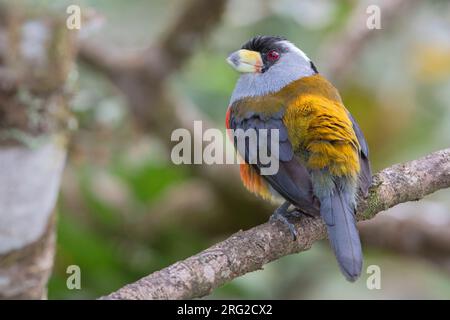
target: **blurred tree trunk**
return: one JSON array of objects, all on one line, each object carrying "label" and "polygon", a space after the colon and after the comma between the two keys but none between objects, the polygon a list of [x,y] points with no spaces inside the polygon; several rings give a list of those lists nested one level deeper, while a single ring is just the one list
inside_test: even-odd
[{"label": "blurred tree trunk", "polygon": [[77,124],[71,116],[67,106],[73,74],[73,61],[75,53],[75,33],[67,29],[65,19],[49,13],[43,17],[36,13],[25,12],[15,6],[0,4],[0,299],[39,299],[46,298],[46,284],[52,268],[55,245],[55,207],[62,171],[64,166],[69,129]]}]

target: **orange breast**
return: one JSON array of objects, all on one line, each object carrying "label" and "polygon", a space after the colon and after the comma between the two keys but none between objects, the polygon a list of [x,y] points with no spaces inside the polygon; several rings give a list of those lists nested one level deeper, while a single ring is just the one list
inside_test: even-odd
[{"label": "orange breast", "polygon": [[244,163],[240,164],[240,173],[241,179],[245,187],[250,191],[260,196],[266,200],[272,200],[272,194],[267,183],[256,171],[251,165]]},{"label": "orange breast", "polygon": [[226,129],[230,129],[230,116],[231,108],[229,107],[226,113],[225,122]]}]

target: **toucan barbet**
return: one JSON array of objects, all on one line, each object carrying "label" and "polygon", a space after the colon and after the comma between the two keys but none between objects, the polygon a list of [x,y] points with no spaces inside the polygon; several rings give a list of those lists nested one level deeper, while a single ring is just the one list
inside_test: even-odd
[{"label": "toucan barbet", "polygon": [[360,240],[356,224],[355,211],[358,192],[365,196],[372,181],[368,146],[360,127],[344,105],[336,88],[320,74],[312,61],[296,46],[282,37],[270,36],[257,36],[245,43],[241,49],[231,54],[227,59],[228,63],[239,72],[240,76],[232,94],[226,116],[227,129],[242,130],[278,129],[279,156],[279,167],[276,173],[269,175],[261,175],[261,162],[249,163],[248,155],[240,154],[246,161],[240,165],[241,178],[246,188],[267,200],[281,204],[275,211],[271,219],[280,220],[288,226],[295,238],[296,230],[287,218],[294,213],[313,215],[320,215],[326,224],[328,237],[342,272],[349,281],[355,281],[361,274],[363,260]]}]

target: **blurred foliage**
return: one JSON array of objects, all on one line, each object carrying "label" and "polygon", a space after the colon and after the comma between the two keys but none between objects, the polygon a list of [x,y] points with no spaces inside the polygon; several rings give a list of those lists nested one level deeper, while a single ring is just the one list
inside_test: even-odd
[{"label": "blurred foliage", "polygon": [[[168,159],[169,152],[153,137],[146,136],[134,128],[125,100],[109,82],[94,71],[80,65],[78,70],[79,90],[73,101],[73,110],[79,121],[79,130],[73,138],[59,203],[58,244],[55,269],[49,285],[49,298],[93,298],[110,292],[145,275],[195,253],[228,235],[223,233],[214,236],[176,224],[165,224],[157,233],[148,225],[148,238],[133,229],[172,188],[191,179],[185,168],[171,165]],[[450,4],[446,1],[429,1],[417,6],[410,15],[399,18],[392,30],[375,30],[382,34],[373,40],[350,67],[350,76],[342,80],[338,86],[346,105],[358,120],[369,141],[373,166],[376,170],[393,163],[408,160],[450,145]],[[189,99],[208,117],[222,128],[229,97],[237,77],[224,61],[226,56],[254,34],[280,34],[298,44],[320,66],[326,63],[313,58],[319,55],[323,43],[345,25],[357,1],[308,0],[244,1],[232,0],[223,21],[182,70],[170,79],[173,92]],[[213,298],[450,298],[450,281],[448,275],[419,260],[366,249],[366,265],[378,264],[383,270],[382,290],[367,290],[364,276],[355,284],[347,283],[340,274],[326,243],[320,243],[306,253],[283,258],[260,271],[241,277],[214,292]],[[105,18],[105,25],[91,36],[112,50],[132,51],[156,40],[179,11],[183,1],[156,1],[82,0],[34,1],[31,5],[65,11],[66,5],[76,3],[93,8]],[[82,290],[68,290],[65,283],[67,278],[66,267],[72,264],[80,265],[82,272]],[[444,191],[429,199],[444,202],[450,214],[449,191]],[[321,55],[324,60],[333,56]]]}]

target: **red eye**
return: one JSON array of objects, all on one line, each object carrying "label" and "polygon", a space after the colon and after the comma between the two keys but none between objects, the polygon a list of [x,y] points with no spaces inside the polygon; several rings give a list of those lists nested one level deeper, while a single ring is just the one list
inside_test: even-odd
[{"label": "red eye", "polygon": [[267,53],[267,59],[270,61],[277,61],[279,59],[280,55],[276,50],[272,50]]}]

